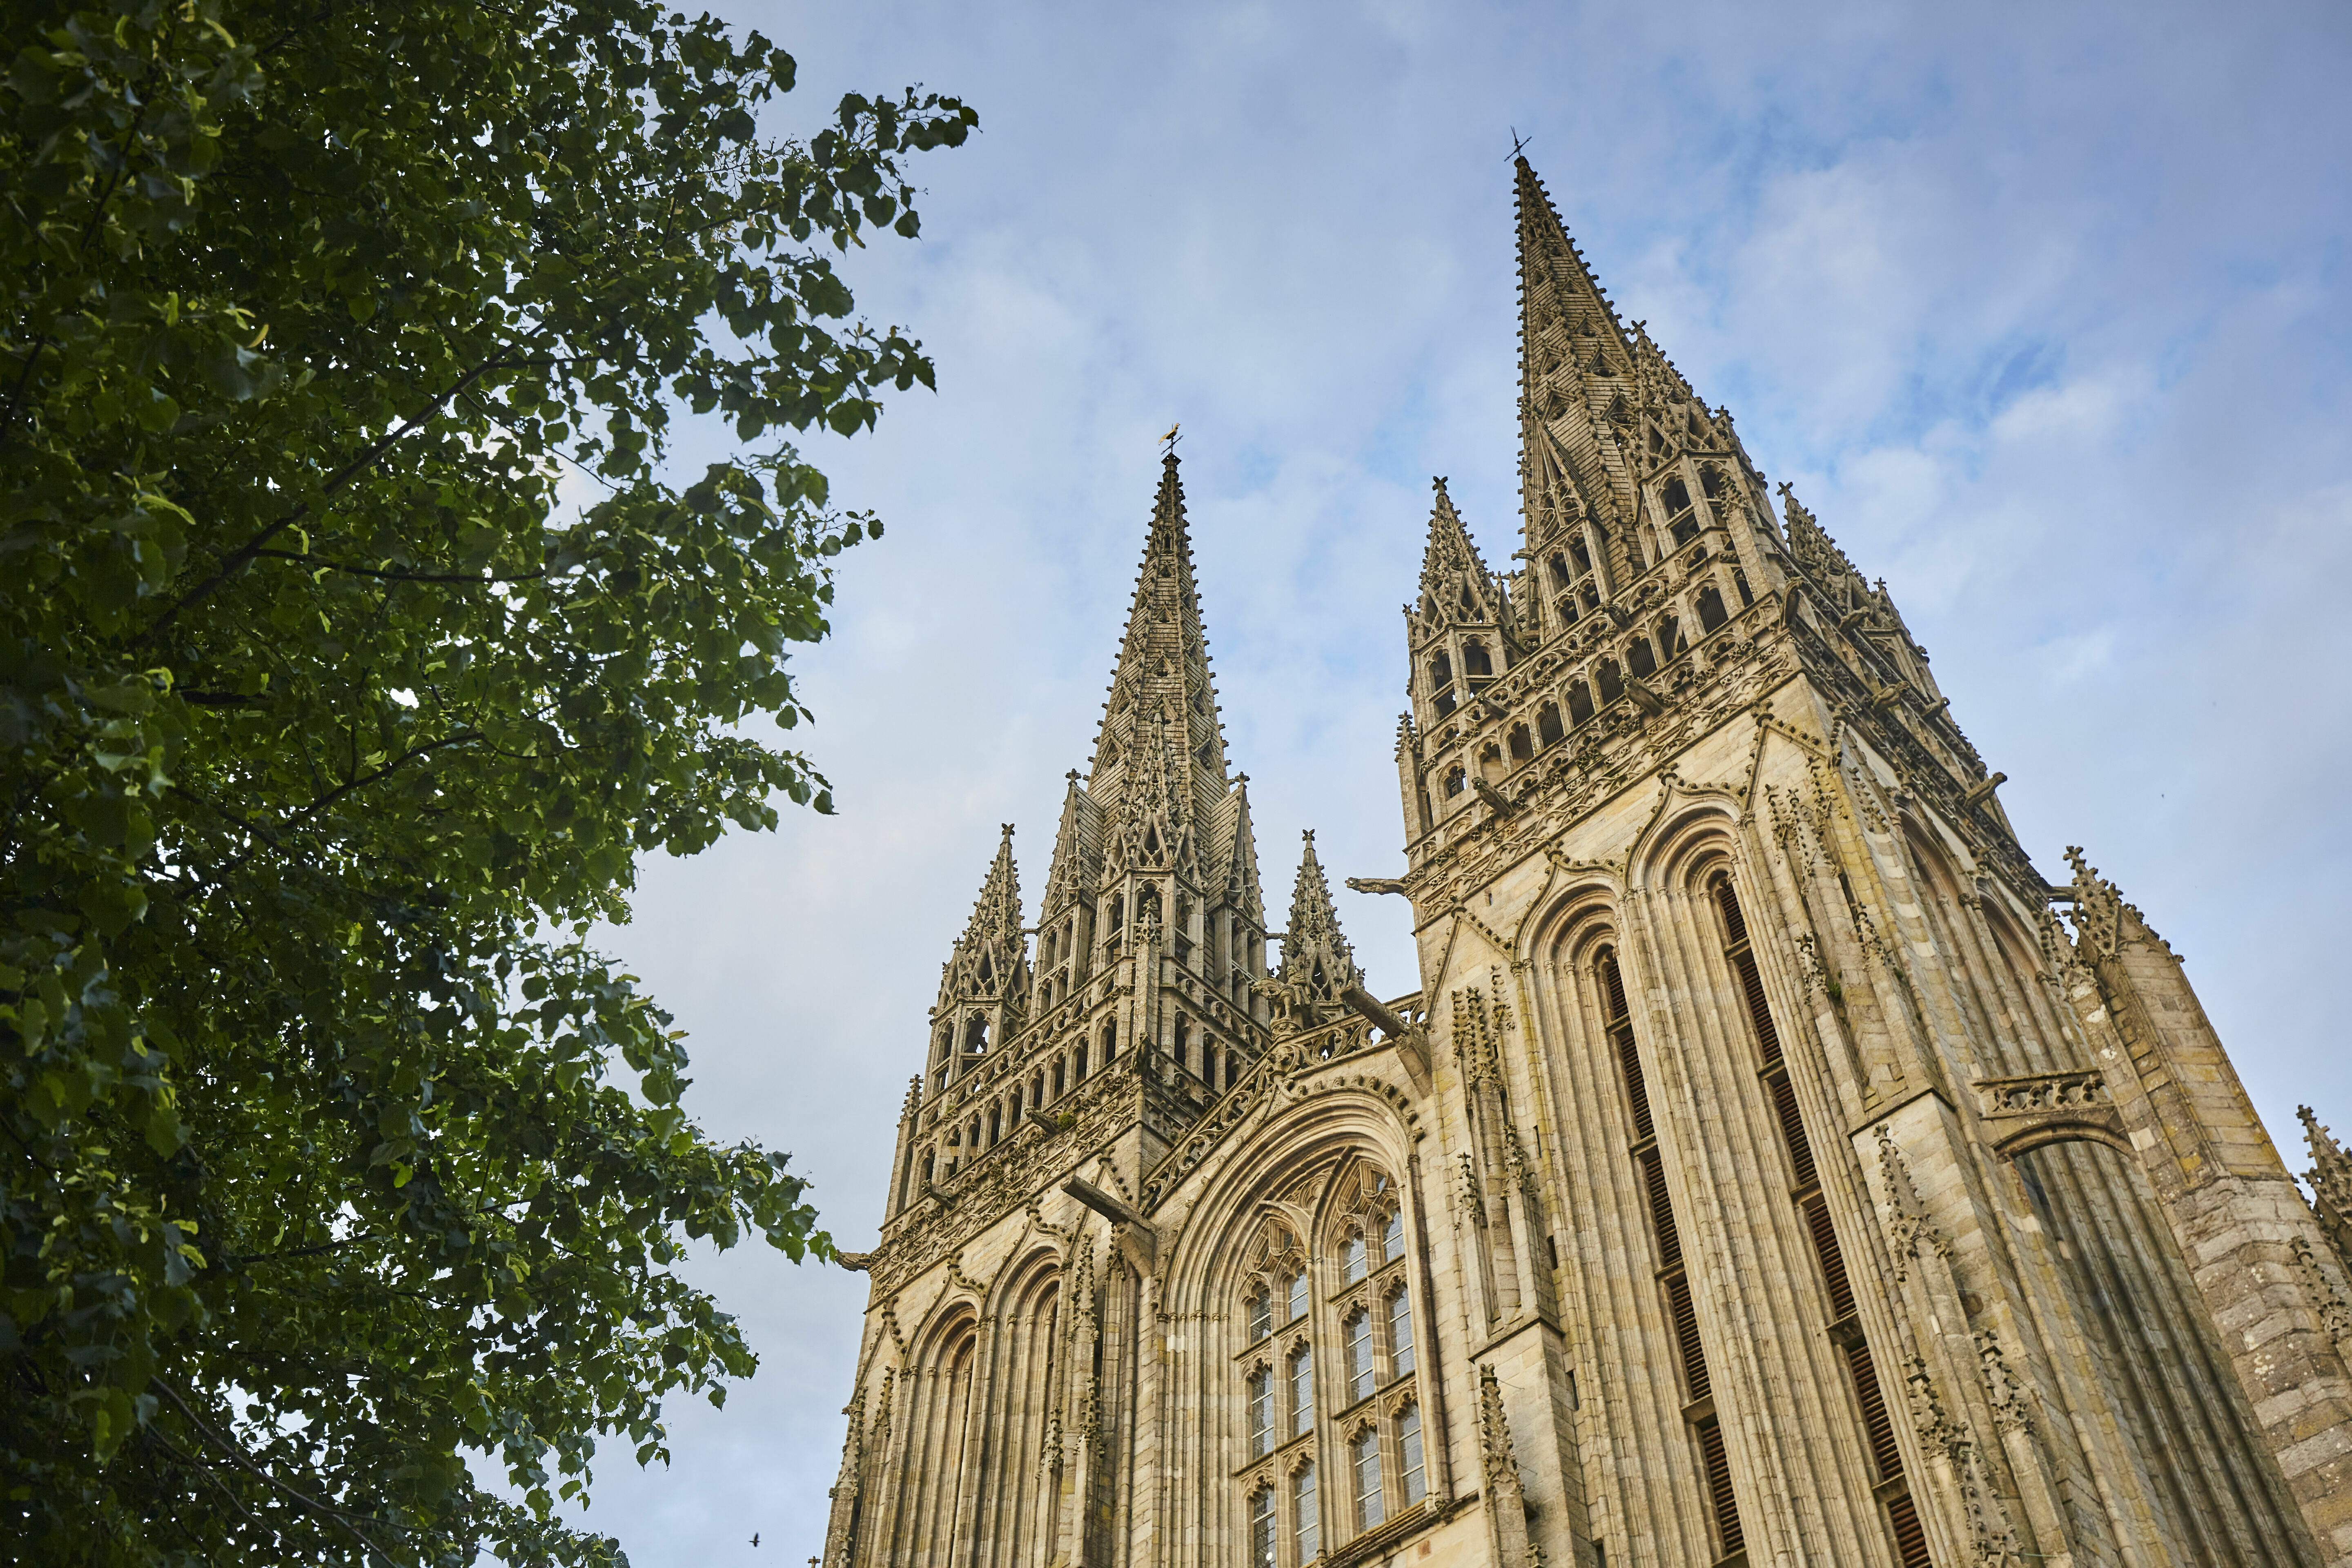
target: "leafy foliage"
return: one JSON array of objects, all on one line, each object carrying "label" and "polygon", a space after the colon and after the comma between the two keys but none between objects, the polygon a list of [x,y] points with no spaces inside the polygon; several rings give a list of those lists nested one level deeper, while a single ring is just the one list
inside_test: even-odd
[{"label": "leafy foliage", "polygon": [[[932,383],[918,343],[859,323],[834,258],[882,230],[917,234],[906,155],[962,142],[977,116],[953,99],[851,96],[806,140],[763,136],[756,114],[793,86],[793,61],[766,40],[630,0],[26,1],[14,7],[0,97],[0,1536],[42,1561],[595,1562],[618,1550],[552,1521],[553,1498],[580,1493],[600,1434],[662,1458],[664,1395],[708,1394],[754,1365],[732,1321],[670,1270],[689,1239],[761,1236],[795,1258],[832,1250],[783,1155],[708,1141],[680,1109],[688,1057],[667,1016],[581,942],[590,921],[621,917],[639,853],[701,850],[728,825],[772,826],[776,795],[830,810],[822,778],[745,727],[803,720],[785,647],[825,635],[833,557],[879,525],[838,512],[784,432],[870,427],[883,391]],[[751,451],[688,482],[670,480],[665,443],[676,408],[723,416]],[[524,1504],[477,1486],[467,1453],[501,1459]]]}]

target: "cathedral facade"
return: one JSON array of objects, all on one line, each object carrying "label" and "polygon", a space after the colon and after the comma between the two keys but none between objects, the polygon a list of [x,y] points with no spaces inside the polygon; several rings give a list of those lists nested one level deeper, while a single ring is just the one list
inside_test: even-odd
[{"label": "cathedral facade", "polygon": [[2033,868],[1903,619],[1783,487],[1777,509],[1723,410],[1706,406],[1641,329],[1622,327],[1524,160],[1517,165],[1522,327],[1523,546],[1491,570],[1438,482],[1423,574],[1403,617],[1412,702],[1396,739],[1406,870],[1349,887],[1412,903],[1422,986],[1398,998],[1366,989],[1309,836],[1278,928],[1264,901],[1246,787],[1224,753],[1174,457],[1168,458],[1091,766],[1068,783],[1036,921],[1026,925],[1008,829],[944,975],[898,1129],[871,1292],[824,1555],[825,1568],[1305,1568],[1309,1563],[2167,1567],[2352,1563],[2352,1162],[2312,1122],[2314,1202],[2297,1190],[2168,946],[2076,852],[2064,884]]}]

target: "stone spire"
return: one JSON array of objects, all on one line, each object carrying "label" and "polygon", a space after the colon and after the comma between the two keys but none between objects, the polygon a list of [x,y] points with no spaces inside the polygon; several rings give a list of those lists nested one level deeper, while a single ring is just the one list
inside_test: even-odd
[{"label": "stone spire", "polygon": [[1503,595],[1498,583],[1487,567],[1450,499],[1444,477],[1433,479],[1434,496],[1420,582],[1422,616],[1433,625],[1465,622],[1499,623]]},{"label": "stone spire", "polygon": [[1230,847],[1225,857],[1223,895],[1228,905],[1254,924],[1263,924],[1264,900],[1255,845],[1254,828],[1246,792],[1247,775],[1238,777],[1231,796]]},{"label": "stone spire", "polygon": [[1522,501],[1528,549],[1531,554],[1588,519],[1607,537],[1620,534],[1638,510],[1638,482],[1626,445],[1633,436],[1640,392],[1635,377],[1635,349],[1568,232],[1532,167],[1523,156],[1516,162],[1521,332]]},{"label": "stone spire", "polygon": [[1361,985],[1362,977],[1354,962],[1351,948],[1340,930],[1326,876],[1316,853],[1312,829],[1304,832],[1304,847],[1282,951],[1282,960],[1274,985],[1279,1010],[1293,1026],[1308,1026],[1343,1011],[1342,992]]},{"label": "stone spire", "polygon": [[1195,584],[1177,459],[1171,453],[1165,461],[1129,615],[1094,754],[1087,792],[1107,822],[1125,822],[1136,794],[1163,785],[1181,800],[1181,816],[1192,823],[1203,818],[1228,789],[1224,750]]},{"label": "stone spire", "polygon": [[1013,826],[1006,824],[970,920],[945,963],[934,1017],[933,1071],[938,1078],[957,1055],[978,1056],[1004,1042],[1021,1026],[1030,984],[1017,871],[1012,848]]},{"label": "stone spire", "polygon": [[1086,791],[1081,786],[1075,768],[1066,774],[1066,796],[1059,820],[1047,880],[1041,901],[1043,918],[1048,919],[1072,903],[1082,890],[1091,888],[1098,877],[1101,858],[1098,817]]}]

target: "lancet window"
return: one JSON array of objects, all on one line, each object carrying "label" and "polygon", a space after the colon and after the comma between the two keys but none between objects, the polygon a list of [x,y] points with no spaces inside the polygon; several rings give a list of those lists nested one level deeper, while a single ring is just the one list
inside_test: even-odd
[{"label": "lancet window", "polygon": [[[1418,1356],[1404,1214],[1393,1182],[1366,1161],[1349,1159],[1279,1205],[1286,1217],[1269,1221],[1237,1306],[1243,1345],[1236,1359],[1243,1450],[1235,1458],[1252,1563],[1302,1568],[1329,1542],[1339,1544],[1421,1503],[1429,1492],[1417,1385]],[[1322,1237],[1311,1250],[1300,1238]]]},{"label": "lancet window", "polygon": [[1865,1330],[1856,1323],[1854,1294],[1828,1205],[1740,900],[1727,866],[1705,878],[1720,921],[1724,953],[1746,1016],[1760,1085],[1779,1129],[1791,1182],[1790,1195],[1813,1247],[1828,1318],[1842,1328],[1838,1337],[1878,1480],[1878,1491],[1903,1568],[1930,1568],[1925,1542]]},{"label": "lancet window", "polygon": [[1675,547],[1678,548],[1697,536],[1700,524],[1686,486],[1678,479],[1664,486],[1663,498],[1668,516],[1668,525]]},{"label": "lancet window", "polygon": [[1636,1180],[1650,1214],[1665,1316],[1678,1352],[1686,1399],[1694,1406],[1710,1410],[1693,1421],[1690,1430],[1711,1508],[1719,1555],[1729,1556],[1743,1549],[1742,1525],[1731,1481],[1727,1445],[1717,1418],[1711,1412],[1711,1380],[1693,1291],[1685,1265],[1678,1227],[1621,967],[1615,951],[1603,948],[1593,961],[1593,976],[1604,1015],[1603,1032],[1620,1069]]}]

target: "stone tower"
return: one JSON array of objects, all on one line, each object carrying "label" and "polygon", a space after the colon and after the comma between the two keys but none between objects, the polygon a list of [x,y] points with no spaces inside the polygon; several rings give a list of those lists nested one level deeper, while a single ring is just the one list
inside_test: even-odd
[{"label": "stone tower", "polygon": [[1785,487],[1778,514],[1726,411],[1706,406],[1637,324],[1622,326],[1523,159],[1517,165],[1522,329],[1522,543],[1492,570],[1438,480],[1422,574],[1404,613],[1411,707],[1398,731],[1405,872],[1349,886],[1412,901],[1421,989],[1382,1002],[1357,969],[1309,834],[1284,932],[1265,931],[1244,784],[1227,775],[1173,458],[1168,460],[1090,773],[1071,777],[1032,951],[1007,835],[943,976],[923,1073],[910,1084],[872,1292],[824,1563],[1021,1568],[1474,1564],[2255,1565],[2352,1563],[2352,1162],[2308,1113],[2315,1209],[2265,1134],[2174,953],[2076,851],[2067,885],[2035,870],[1884,584],[1869,584]]}]

